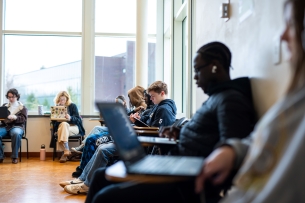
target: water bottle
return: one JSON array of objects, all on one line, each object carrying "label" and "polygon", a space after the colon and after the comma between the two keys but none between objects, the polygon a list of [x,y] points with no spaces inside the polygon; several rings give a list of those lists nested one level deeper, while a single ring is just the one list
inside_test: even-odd
[{"label": "water bottle", "polygon": [[45,161],[46,155],[45,145],[43,144],[41,145],[40,154],[40,159],[41,161]]}]

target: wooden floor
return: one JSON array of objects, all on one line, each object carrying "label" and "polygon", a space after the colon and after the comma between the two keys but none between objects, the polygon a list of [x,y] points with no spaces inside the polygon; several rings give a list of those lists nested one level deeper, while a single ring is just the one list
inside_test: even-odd
[{"label": "wooden floor", "polygon": [[72,179],[71,174],[79,164],[79,162],[73,162],[59,163],[59,161],[52,161],[52,159],[48,157],[46,161],[40,161],[39,158],[31,158],[27,159],[25,157],[17,164],[12,164],[10,158],[6,158],[3,163],[0,163],[0,202],[3,203],[49,203],[58,202],[69,203],[71,202],[76,203],[85,201],[86,195],[71,195],[65,192],[62,187],[59,186],[59,182]]}]

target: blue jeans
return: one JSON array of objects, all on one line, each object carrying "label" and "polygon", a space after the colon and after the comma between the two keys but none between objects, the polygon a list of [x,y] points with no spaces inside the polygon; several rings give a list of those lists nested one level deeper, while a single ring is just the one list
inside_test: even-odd
[{"label": "blue jeans", "polygon": [[11,138],[11,142],[12,154],[11,158],[18,158],[18,153],[21,143],[22,136],[24,133],[23,129],[18,127],[15,127],[7,131],[6,128],[2,127],[0,129],[0,159],[4,159],[4,154],[2,146],[2,137],[9,135]]},{"label": "blue jeans", "polygon": [[84,145],[86,142],[87,138],[93,137],[95,134],[99,134],[103,132],[108,132],[108,128],[103,126],[95,126],[91,131],[82,142]]},{"label": "blue jeans", "polygon": [[118,156],[118,153],[114,143],[109,143],[105,144],[101,144],[97,149],[92,157],[84,169],[79,179],[83,181],[85,185],[90,186],[91,181],[94,173],[97,169],[102,167],[106,167],[109,162],[111,157],[116,156]]}]

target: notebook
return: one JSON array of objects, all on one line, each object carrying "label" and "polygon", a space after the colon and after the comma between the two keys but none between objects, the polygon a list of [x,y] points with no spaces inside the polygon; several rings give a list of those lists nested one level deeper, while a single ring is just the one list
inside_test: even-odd
[{"label": "notebook", "polygon": [[0,109],[0,118],[1,120],[6,119],[7,119],[9,114],[8,109],[9,108],[5,106],[1,106]]},{"label": "notebook", "polygon": [[146,155],[142,146],[141,145],[133,128],[130,124],[130,121],[123,106],[121,104],[111,103],[101,103],[96,103],[99,110],[104,119],[109,131],[113,138],[116,146],[118,150],[120,156],[124,163],[126,167],[127,173],[137,174],[154,175],[161,175],[185,177],[196,177],[200,172],[205,159],[201,157],[173,156]]},{"label": "notebook", "polygon": [[57,120],[61,121],[60,120],[64,121],[68,119],[65,118],[65,116],[67,113],[67,106],[51,106],[50,113],[51,111],[51,120]]}]

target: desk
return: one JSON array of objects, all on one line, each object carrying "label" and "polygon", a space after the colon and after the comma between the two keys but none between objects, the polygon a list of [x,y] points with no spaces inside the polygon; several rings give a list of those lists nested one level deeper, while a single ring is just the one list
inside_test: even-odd
[{"label": "desk", "polygon": [[100,122],[101,126],[105,125],[104,119],[100,118],[90,118],[89,121],[96,121]]},{"label": "desk", "polygon": [[149,175],[129,174],[126,172],[126,168],[123,162],[124,161],[120,161],[107,168],[105,174],[107,180],[117,182],[124,182],[131,181],[139,183],[167,183],[171,182],[184,181],[190,179],[186,177],[167,176]]}]

